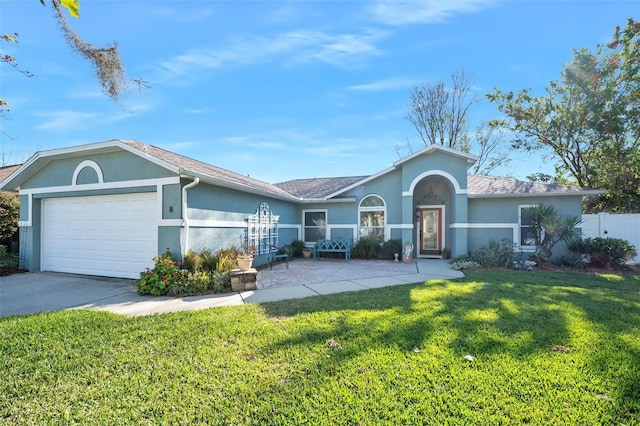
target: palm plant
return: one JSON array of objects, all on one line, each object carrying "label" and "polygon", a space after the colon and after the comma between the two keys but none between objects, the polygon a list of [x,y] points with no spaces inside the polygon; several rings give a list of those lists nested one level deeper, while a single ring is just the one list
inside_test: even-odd
[{"label": "palm plant", "polygon": [[535,257],[541,261],[548,261],[552,255],[552,249],[560,241],[567,243],[580,236],[581,231],[578,227],[583,220],[579,217],[574,215],[564,214],[560,214],[553,205],[540,204],[532,206],[529,210],[529,214],[534,228],[536,232],[535,239],[536,248]]}]

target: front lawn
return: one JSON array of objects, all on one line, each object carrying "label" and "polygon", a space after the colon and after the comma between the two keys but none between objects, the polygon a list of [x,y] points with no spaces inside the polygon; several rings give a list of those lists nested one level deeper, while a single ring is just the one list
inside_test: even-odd
[{"label": "front lawn", "polygon": [[428,424],[640,424],[640,277],[573,273],[472,271],[464,279],[440,281],[274,303],[132,318],[99,312],[78,310],[0,319],[0,424],[181,424],[204,423],[238,425],[325,424],[329,425]]}]

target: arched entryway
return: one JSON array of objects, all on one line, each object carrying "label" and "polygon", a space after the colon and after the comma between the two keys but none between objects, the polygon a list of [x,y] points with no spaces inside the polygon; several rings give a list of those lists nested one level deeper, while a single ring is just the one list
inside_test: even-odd
[{"label": "arched entryway", "polygon": [[449,230],[449,224],[453,223],[454,204],[456,189],[449,177],[437,174],[433,174],[422,178],[413,188],[414,223],[413,232],[416,257],[441,257],[444,251],[451,250],[452,240]]}]

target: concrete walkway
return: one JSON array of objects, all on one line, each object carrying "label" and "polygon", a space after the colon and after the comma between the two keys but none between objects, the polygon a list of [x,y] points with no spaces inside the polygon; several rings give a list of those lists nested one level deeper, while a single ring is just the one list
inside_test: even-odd
[{"label": "concrete walkway", "polygon": [[0,317],[73,308],[83,308],[107,311],[130,316],[145,315],[206,308],[268,302],[407,284],[437,279],[449,279],[462,277],[463,273],[449,269],[448,261],[436,259],[419,259],[408,265],[400,262],[356,260],[349,261],[329,259],[313,260],[296,259],[289,263],[289,269],[282,263],[258,273],[258,290],[177,298],[169,297],[139,296],[129,280],[103,278],[51,273],[19,274],[0,278]]}]

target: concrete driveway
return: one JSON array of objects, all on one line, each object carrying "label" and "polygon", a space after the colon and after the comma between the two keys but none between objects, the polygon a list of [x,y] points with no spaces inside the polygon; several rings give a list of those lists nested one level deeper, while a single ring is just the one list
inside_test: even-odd
[{"label": "concrete driveway", "polygon": [[47,272],[16,274],[0,278],[0,317],[30,314],[76,308],[95,309],[133,316],[190,310],[292,299],[420,282],[436,279],[451,279],[464,276],[461,272],[451,270],[445,260],[419,260],[409,264],[380,261],[353,260],[349,262],[338,260],[308,261],[297,259],[289,263],[288,270],[283,263],[260,272],[257,290],[197,296],[177,297],[139,296],[132,284],[133,280]]},{"label": "concrete driveway", "polygon": [[132,285],[132,281],[123,279],[43,272],[44,273],[23,273],[0,277],[0,316],[9,316],[52,311],[100,303],[115,298],[130,298],[137,294]]}]

